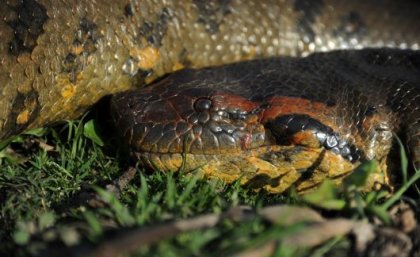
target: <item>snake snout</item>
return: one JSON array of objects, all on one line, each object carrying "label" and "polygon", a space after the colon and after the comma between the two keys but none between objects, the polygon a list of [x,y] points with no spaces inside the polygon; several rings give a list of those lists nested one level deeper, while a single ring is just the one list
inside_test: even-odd
[{"label": "snake snout", "polygon": [[163,153],[187,153],[208,154],[239,153],[245,150],[255,148],[265,144],[266,139],[264,126],[259,123],[258,115],[254,112],[256,105],[249,101],[237,96],[232,95],[227,92],[209,91],[205,92],[201,89],[192,88],[180,91],[148,92],[130,91],[114,96],[112,100],[111,107],[117,128],[135,151],[140,152]]}]

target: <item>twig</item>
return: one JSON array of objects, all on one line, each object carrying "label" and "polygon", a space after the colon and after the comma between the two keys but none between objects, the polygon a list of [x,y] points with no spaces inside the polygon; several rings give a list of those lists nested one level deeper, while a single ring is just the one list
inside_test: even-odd
[{"label": "twig", "polygon": [[221,214],[208,214],[202,215],[192,218],[180,220],[169,223],[146,228],[138,228],[121,235],[117,238],[107,240],[86,256],[93,257],[97,257],[101,256],[108,257],[113,257],[133,252],[141,246],[153,244],[165,239],[173,237],[181,233],[214,227],[222,221],[228,219],[238,222],[243,222],[259,216],[273,223],[285,225],[289,225],[301,222],[322,222],[323,218],[316,212],[308,208],[282,205],[263,208],[257,213],[249,211],[250,207],[235,207]]},{"label": "twig", "polygon": [[138,228],[118,237],[120,238],[108,240],[103,243],[95,250],[88,255],[90,257],[112,257],[133,252],[141,246],[155,243],[167,238],[169,238],[184,232],[214,227],[222,220],[226,218],[237,220],[243,219],[246,215],[244,215],[243,211],[239,206],[221,214],[211,214],[201,215],[193,218],[176,221],[166,224],[159,225],[148,228]]},{"label": "twig", "polygon": [[[110,184],[106,185],[106,191],[115,195],[116,199],[119,199],[121,194],[124,189],[135,176],[136,172],[137,172],[135,168],[133,167],[129,167],[125,172]],[[85,198],[84,200],[90,207],[97,208],[105,206],[107,204],[98,195],[94,193],[91,193],[87,195],[82,195],[80,196],[82,199]]]}]

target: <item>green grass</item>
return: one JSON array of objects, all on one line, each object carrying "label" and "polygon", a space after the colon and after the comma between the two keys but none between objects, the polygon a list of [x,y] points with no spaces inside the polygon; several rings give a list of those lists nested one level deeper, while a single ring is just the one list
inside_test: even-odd
[{"label": "green grass", "polygon": [[[370,219],[377,216],[386,223],[390,222],[386,210],[401,198],[402,194],[420,177],[419,172],[407,180],[393,198],[385,198],[382,192],[361,193],[358,186],[363,184],[364,178],[359,174],[367,174],[373,164],[367,163],[361,172],[355,174],[344,188],[338,189],[327,182],[317,191],[310,195],[302,198],[291,192],[287,195],[269,195],[263,192],[248,191],[237,184],[227,185],[219,181],[201,179],[197,177],[178,174],[164,174],[160,172],[145,173],[141,167],[137,167],[137,175],[124,191],[119,200],[105,190],[105,185],[118,177],[130,164],[126,151],[115,149],[116,138],[105,139],[96,132],[101,129],[94,120],[82,121],[70,121],[59,127],[32,131],[4,144],[0,154],[0,256],[26,256],[30,254],[39,256],[63,248],[77,252],[76,246],[84,245],[93,246],[101,243],[117,231],[135,227],[148,227],[178,219],[192,217],[202,214],[224,212],[235,206],[247,205],[257,209],[269,205],[283,203],[304,205],[308,204],[322,210],[332,211],[337,215],[358,219]],[[263,246],[268,242],[275,241],[304,228],[301,223],[291,226],[273,225],[257,216],[246,222],[238,222],[227,220],[209,229],[184,233],[169,239],[162,240],[157,244],[141,247],[132,256],[207,256],[222,255],[229,256],[247,249]],[[322,256],[327,253],[345,254],[350,247],[349,241],[344,238],[337,238],[316,249],[292,249],[281,245],[276,245],[275,256]],[[78,201],[80,193],[94,193],[102,197],[108,204],[98,208],[85,207]],[[405,154],[401,153],[402,162],[406,163]],[[405,178],[407,171],[403,168]]]}]

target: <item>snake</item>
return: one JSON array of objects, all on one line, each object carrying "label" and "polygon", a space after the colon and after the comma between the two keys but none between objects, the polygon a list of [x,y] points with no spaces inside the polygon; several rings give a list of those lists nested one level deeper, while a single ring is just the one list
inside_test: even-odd
[{"label": "snake", "polygon": [[282,192],[294,184],[301,192],[311,188],[326,178],[339,182],[364,160],[377,160],[380,167],[368,184],[372,187],[391,184],[393,168],[389,161],[392,150],[392,135],[396,133],[403,135],[414,167],[419,165],[419,61],[420,27],[415,25],[420,15],[419,2],[410,0],[401,1],[383,0],[366,1],[322,0],[266,0],[262,1],[218,0],[167,1],[163,0],[80,1],[74,0],[20,0],[0,2],[0,83],[1,87],[0,116],[0,139],[4,140],[27,130],[78,117],[104,96],[116,94],[111,103],[117,126],[133,149],[133,155],[148,167],[165,170],[199,170],[207,176],[219,178],[228,182],[236,181],[273,192]]}]

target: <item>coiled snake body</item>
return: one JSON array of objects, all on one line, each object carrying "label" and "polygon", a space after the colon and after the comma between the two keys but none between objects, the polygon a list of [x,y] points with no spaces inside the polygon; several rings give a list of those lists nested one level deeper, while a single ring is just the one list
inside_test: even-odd
[{"label": "coiled snake body", "polygon": [[303,191],[327,177],[338,180],[365,159],[378,159],[383,173],[378,173],[371,183],[389,184],[387,161],[392,132],[403,132],[414,164],[419,167],[419,59],[420,27],[416,26],[420,12],[418,1],[409,1],[280,0],[258,1],[157,1],[77,1],[25,0],[20,1],[1,1],[0,6],[0,84],[2,88],[0,106],[0,138],[5,139],[24,130],[80,115],[84,110],[103,96],[146,84],[163,75],[186,67],[199,68],[273,56],[305,56],[311,53],[341,49],[378,48],[408,48],[412,50],[374,49],[320,53],[301,59],[285,58],[254,61],[198,71],[186,70],[173,75],[148,88],[118,96],[113,101],[117,121],[136,150],[138,157],[149,166],[170,170],[182,167],[189,169],[201,168],[206,174],[230,181],[241,177],[247,183],[264,187],[275,192],[281,192],[294,183]]}]

